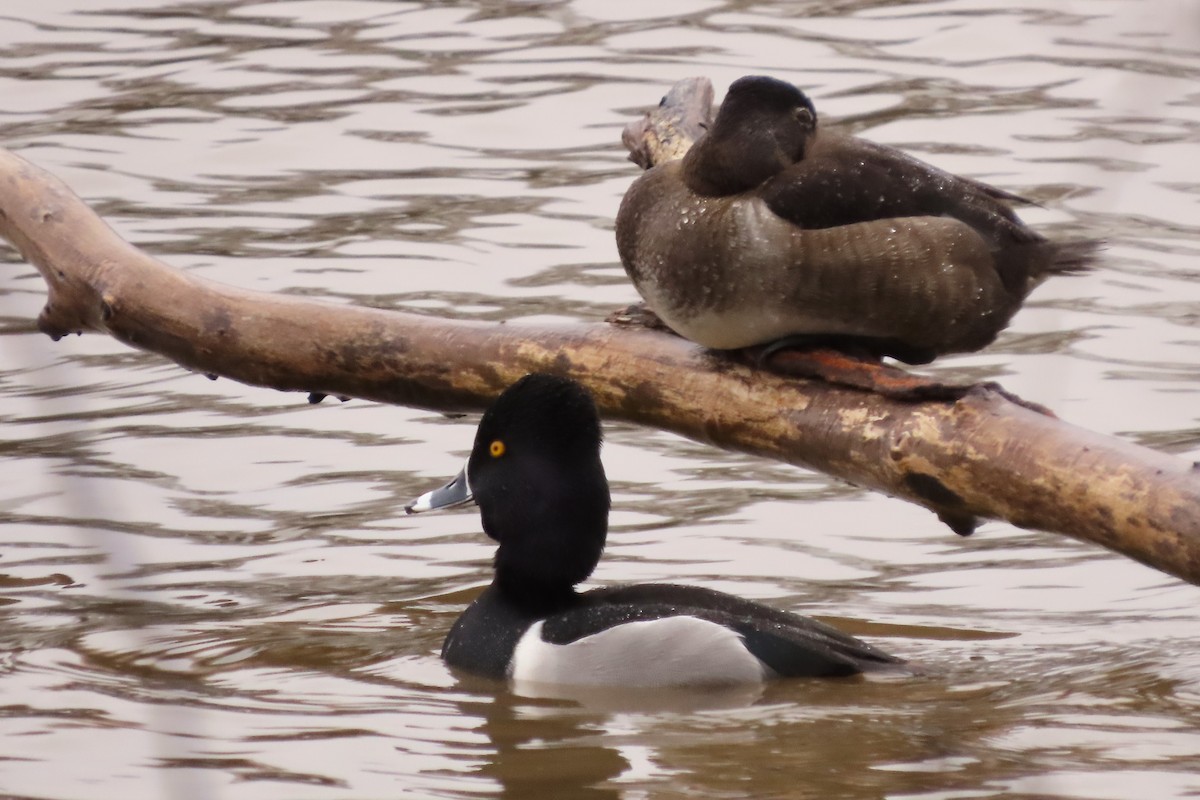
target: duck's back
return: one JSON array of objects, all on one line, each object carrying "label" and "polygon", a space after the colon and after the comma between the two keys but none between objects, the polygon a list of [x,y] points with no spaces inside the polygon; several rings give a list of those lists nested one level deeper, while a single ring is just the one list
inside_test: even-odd
[{"label": "duck's back", "polygon": [[812,138],[804,156],[763,185],[760,193],[775,213],[803,229],[823,228],[881,219],[920,216],[948,216],[968,223],[998,248],[1020,243],[1046,240],[1022,223],[1011,207],[1015,203],[1029,203],[1022,197],[974,180],[952,174],[894,148],[861,139],[836,130],[823,129]]},{"label": "duck's back", "polygon": [[579,607],[536,623],[515,649],[511,674],[515,680],[549,683],[638,686],[724,685],[753,683],[776,677],[842,677],[895,666],[902,662],[842,632],[811,619],[704,588],[663,584],[647,584],[595,590],[582,595]]},{"label": "duck's back", "polygon": [[[583,598],[594,607],[608,610],[615,617],[623,613],[648,616],[684,614],[709,621],[737,634],[748,652],[758,659],[772,676],[797,677],[841,676],[895,667],[903,661],[831,626],[810,618],[725,593],[701,587],[670,584],[640,584],[598,589],[584,594]],[[587,631],[574,631],[578,635]]]}]

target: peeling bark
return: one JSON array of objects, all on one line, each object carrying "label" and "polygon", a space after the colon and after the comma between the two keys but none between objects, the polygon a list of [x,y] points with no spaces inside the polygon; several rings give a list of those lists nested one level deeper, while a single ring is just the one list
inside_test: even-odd
[{"label": "peeling bark", "polygon": [[549,326],[453,321],[430,316],[345,306],[244,290],[184,274],[127,244],[58,178],[0,149],[0,231],[45,278],[50,293],[38,327],[55,338],[83,330],[103,332],[133,347],[158,353],[189,369],[283,391],[313,391],[446,411],[481,410],[511,382],[532,370],[572,376],[592,390],[603,415],[674,432],[712,445],[805,466],[931,508],[956,529],[967,533],[979,516],[1092,541],[1192,583],[1200,584],[1200,473],[1189,462],[1069,425],[981,388],[954,402],[905,402],[862,391],[776,375],[720,356],[663,331],[596,323]]}]

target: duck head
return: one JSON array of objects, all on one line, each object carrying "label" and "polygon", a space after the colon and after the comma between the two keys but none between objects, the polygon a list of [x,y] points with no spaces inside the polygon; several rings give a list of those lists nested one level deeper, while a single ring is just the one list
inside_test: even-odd
[{"label": "duck head", "polygon": [[458,504],[473,498],[480,508],[483,530],[499,544],[495,557],[496,582],[513,595],[560,595],[588,577],[598,563],[605,543],[610,500],[608,484],[600,457],[602,435],[599,417],[590,394],[576,382],[546,374],[530,374],[508,387],[482,416],[468,463],[461,474],[444,487],[424,495],[407,509],[412,512]]},{"label": "duck head", "polygon": [[765,76],[745,76],[731,85],[712,125],[684,156],[682,168],[685,181],[691,190],[702,196],[726,196],[751,190],[792,164],[803,159],[809,142],[817,131],[817,115],[812,102],[802,91],[789,83]]}]

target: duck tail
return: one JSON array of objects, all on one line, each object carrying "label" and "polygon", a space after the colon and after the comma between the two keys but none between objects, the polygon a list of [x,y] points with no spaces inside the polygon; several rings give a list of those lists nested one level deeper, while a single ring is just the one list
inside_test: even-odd
[{"label": "duck tail", "polygon": [[1105,244],[1102,240],[1086,238],[1081,238],[1055,242],[1055,249],[1052,261],[1046,270],[1048,274],[1078,274],[1086,272],[1094,267],[1101,251]]}]

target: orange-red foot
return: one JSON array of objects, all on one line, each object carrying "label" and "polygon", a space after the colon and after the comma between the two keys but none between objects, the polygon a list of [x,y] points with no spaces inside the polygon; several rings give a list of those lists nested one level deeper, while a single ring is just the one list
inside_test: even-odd
[{"label": "orange-red foot", "polygon": [[958,400],[973,389],[974,385],[948,384],[925,376],[915,375],[897,367],[885,364],[872,356],[861,356],[825,347],[801,348],[767,349],[757,355],[765,367],[790,376],[820,379],[833,384],[870,391],[896,399],[909,400]]},{"label": "orange-red foot", "polygon": [[750,358],[760,365],[786,375],[823,380],[832,384],[874,392],[894,399],[908,401],[956,401],[969,394],[990,392],[1036,412],[1049,416],[1055,415],[1043,406],[1023,399],[1008,392],[995,383],[953,384],[910,373],[901,368],[882,363],[881,359],[869,354],[859,354],[822,346],[804,347],[778,347],[769,345],[746,350]]}]

